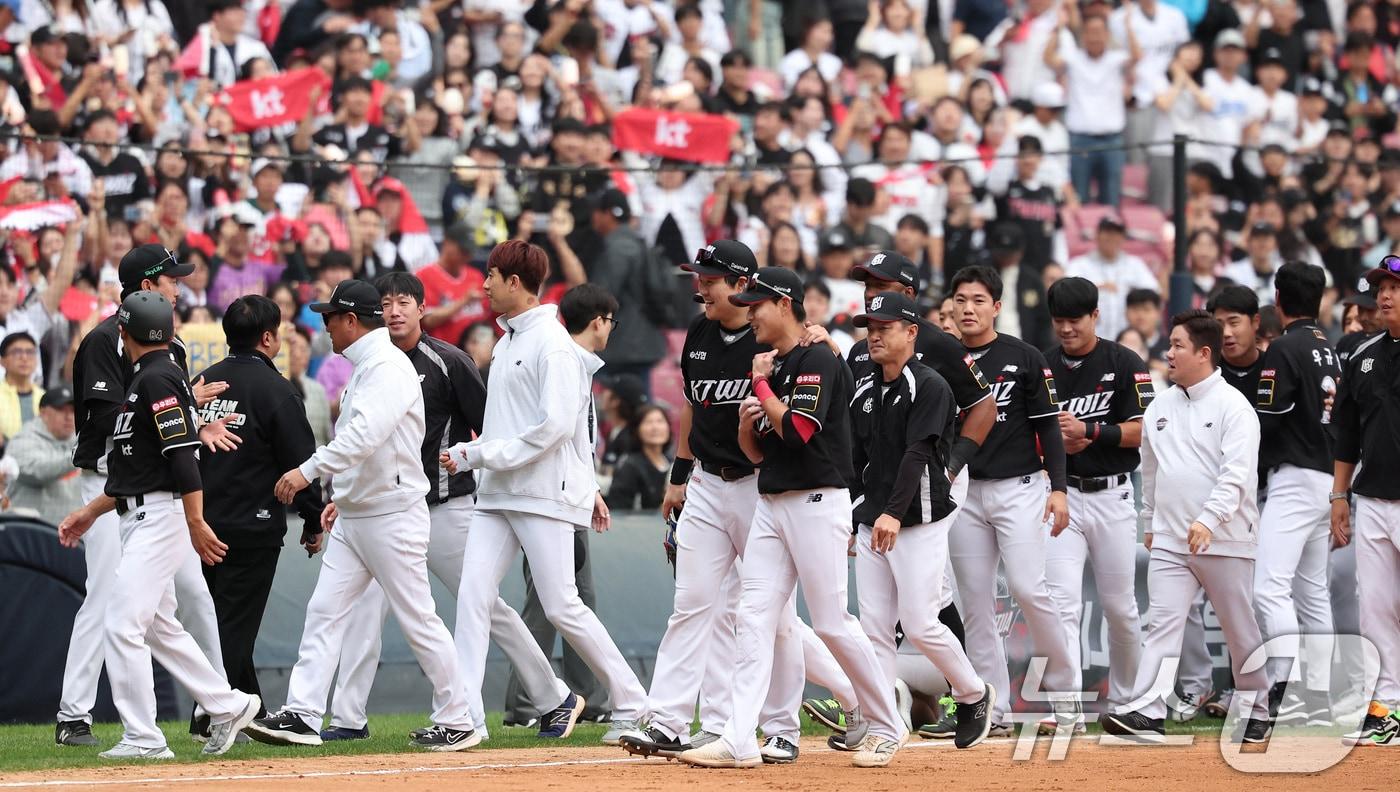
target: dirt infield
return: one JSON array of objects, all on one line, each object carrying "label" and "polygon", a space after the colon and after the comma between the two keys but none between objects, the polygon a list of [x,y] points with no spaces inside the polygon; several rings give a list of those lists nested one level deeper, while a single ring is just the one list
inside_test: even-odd
[{"label": "dirt infield", "polygon": [[[882,792],[943,784],[959,790],[1106,790],[1149,789],[1153,792],[1185,792],[1254,782],[1269,790],[1315,790],[1320,786],[1352,792],[1387,787],[1400,752],[1372,747],[1354,750],[1339,764],[1317,774],[1273,774],[1252,778],[1225,763],[1218,742],[1198,738],[1191,746],[1150,748],[1100,744],[1097,738],[1075,739],[1063,761],[1049,761],[1050,742],[1042,738],[1026,761],[1014,760],[1015,742],[1009,739],[992,741],[971,751],[956,751],[947,743],[915,742],[899,754],[891,768],[863,771],[849,766],[849,755],[830,751],[820,738],[805,738],[798,764],[749,770],[700,770],[661,760],[638,760],[611,748],[564,746],[556,749],[484,750],[455,754],[376,755],[151,765],[92,770],[21,774],[0,777],[0,788],[123,789],[276,790],[280,792],[325,792],[345,790],[427,790],[469,785],[555,792],[592,792],[599,789],[666,790],[682,787],[703,792],[732,792],[737,789],[777,792],[805,788],[861,788],[862,792]],[[1336,745],[1335,739],[1297,738],[1275,741],[1269,750],[1280,762]]]}]

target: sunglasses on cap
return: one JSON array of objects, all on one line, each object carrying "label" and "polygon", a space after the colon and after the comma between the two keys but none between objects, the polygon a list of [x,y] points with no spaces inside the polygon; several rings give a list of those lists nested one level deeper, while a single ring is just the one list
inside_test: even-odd
[{"label": "sunglasses on cap", "polygon": [[1400,275],[1400,256],[1392,255],[1386,255],[1379,264],[1378,268],[1384,269],[1391,273]]}]

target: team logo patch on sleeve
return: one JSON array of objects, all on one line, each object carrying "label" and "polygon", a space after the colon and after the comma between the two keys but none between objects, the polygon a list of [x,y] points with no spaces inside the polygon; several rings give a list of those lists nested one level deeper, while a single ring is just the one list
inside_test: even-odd
[{"label": "team logo patch on sleeve", "polygon": [[816,384],[801,384],[794,388],[789,399],[789,408],[806,412],[814,412],[820,402],[821,386]]},{"label": "team logo patch on sleeve", "polygon": [[1144,372],[1137,372],[1133,374],[1135,383],[1151,383],[1152,379],[1150,373]]},{"label": "team logo patch on sleeve", "polygon": [[1042,369],[1045,384],[1051,404],[1059,405],[1059,401],[1054,380],[1052,371],[1048,368]]},{"label": "team logo patch on sleeve", "polygon": [[820,385],[822,381],[822,374],[805,374],[797,377],[796,382],[797,385]]},{"label": "team logo patch on sleeve", "polygon": [[989,388],[988,383],[983,374],[980,368],[976,363],[974,357],[970,354],[966,354],[962,360],[968,368],[980,388],[985,390]]},{"label": "team logo patch on sleeve", "polygon": [[188,435],[189,431],[187,421],[183,409],[176,406],[155,413],[154,418],[160,439],[164,441],[172,440]]},{"label": "team logo patch on sleeve", "polygon": [[1273,405],[1275,392],[1276,378],[1275,380],[1276,372],[1272,369],[1261,370],[1261,377],[1258,384],[1257,401],[1256,407],[1268,407]]},{"label": "team logo patch on sleeve", "polygon": [[1150,379],[1150,375],[1141,375],[1148,376],[1147,382],[1135,382],[1135,388],[1137,399],[1139,409],[1145,410],[1150,402],[1155,398],[1155,389]]},{"label": "team logo patch on sleeve", "polygon": [[152,403],[152,412],[158,412],[176,406],[178,403],[177,397],[171,396]]}]

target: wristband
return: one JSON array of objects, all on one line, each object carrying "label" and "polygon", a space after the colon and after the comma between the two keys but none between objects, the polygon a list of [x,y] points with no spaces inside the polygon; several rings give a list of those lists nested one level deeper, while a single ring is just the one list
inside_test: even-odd
[{"label": "wristband", "polygon": [[669,483],[678,486],[686,484],[691,474],[694,464],[694,459],[689,459],[678,457],[674,459],[670,472]]},{"label": "wristband", "polygon": [[1114,424],[1093,424],[1096,428],[1094,437],[1091,442],[1092,445],[1113,446],[1120,446],[1122,439],[1122,431],[1121,426]]},{"label": "wristband", "polygon": [[980,445],[966,436],[960,436],[954,441],[947,466],[954,479],[960,474],[962,470],[977,454],[980,449]]},{"label": "wristband", "polygon": [[1092,444],[1096,442],[1099,438],[1099,434],[1103,424],[1096,422],[1085,422],[1085,439]]},{"label": "wristband", "polygon": [[1329,503],[1341,500],[1344,501],[1349,499],[1349,492],[1331,492],[1328,497]]},{"label": "wristband", "polygon": [[761,403],[769,398],[776,398],[775,394],[772,390],[767,378],[763,378],[757,380],[754,386],[754,393]]}]

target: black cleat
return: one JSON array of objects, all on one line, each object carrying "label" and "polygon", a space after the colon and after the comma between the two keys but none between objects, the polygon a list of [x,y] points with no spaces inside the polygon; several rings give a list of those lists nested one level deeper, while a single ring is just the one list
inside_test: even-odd
[{"label": "black cleat", "polygon": [[970,748],[982,742],[987,736],[991,727],[990,715],[995,701],[995,689],[989,684],[984,684],[984,697],[970,704],[959,704],[955,710],[956,724],[954,743],[956,748],[963,749]]},{"label": "black cleat", "polygon": [[479,744],[482,739],[479,733],[473,730],[459,730],[437,725],[434,725],[409,740],[411,745],[431,751],[440,752],[452,752],[465,750]]},{"label": "black cleat", "polygon": [[640,736],[629,734],[622,736],[619,741],[619,745],[630,754],[646,757],[655,756],[663,757],[669,760],[694,747],[690,743],[679,738],[671,738],[659,729],[655,727],[650,727]]},{"label": "black cleat", "polygon": [[61,721],[56,724],[55,733],[55,744],[62,746],[74,746],[85,747],[98,746],[99,742],[92,733],[90,724],[81,720]]},{"label": "black cleat", "polygon": [[1100,718],[1100,724],[1106,733],[1142,742],[1161,743],[1165,738],[1164,720],[1150,718],[1136,711],[1124,713],[1104,713]]},{"label": "black cleat", "polygon": [[1243,744],[1260,744],[1268,742],[1272,732],[1273,725],[1269,720],[1249,719],[1246,724],[1242,737],[1238,740]]},{"label": "black cleat", "polygon": [[306,725],[299,716],[289,711],[283,710],[255,720],[245,729],[246,733],[258,742],[274,745],[294,745],[317,746],[323,744],[319,732]]}]

